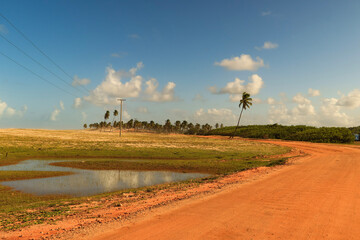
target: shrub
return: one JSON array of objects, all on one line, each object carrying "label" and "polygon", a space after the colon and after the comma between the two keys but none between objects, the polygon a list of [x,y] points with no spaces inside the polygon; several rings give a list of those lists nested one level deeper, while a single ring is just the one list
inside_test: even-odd
[{"label": "shrub", "polygon": [[[310,126],[301,125],[291,126],[284,126],[276,124],[271,125],[258,125],[240,126],[234,135],[246,138],[257,138],[263,139],[267,138],[274,139],[281,139],[303,141],[319,142],[338,143],[349,143],[354,141],[354,137],[352,133],[349,129],[345,128],[333,127],[324,127],[318,128]],[[206,135],[217,135],[230,136],[236,128],[234,127],[226,127],[222,128],[214,129],[206,133]]]}]

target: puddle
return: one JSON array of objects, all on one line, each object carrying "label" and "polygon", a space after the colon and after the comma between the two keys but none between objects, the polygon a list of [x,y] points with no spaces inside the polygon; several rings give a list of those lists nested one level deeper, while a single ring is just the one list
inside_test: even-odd
[{"label": "puddle", "polygon": [[36,179],[1,182],[1,184],[22,192],[38,195],[58,194],[62,194],[74,196],[88,196],[103,193],[133,188],[137,188],[171,182],[181,181],[209,176],[209,174],[197,173],[184,173],[164,171],[142,171],[120,170],[85,170],[66,167],[62,167],[49,165],[50,163],[67,161],[65,160],[26,160],[14,165],[4,166],[0,167],[0,171],[59,171],[72,172],[75,174],[64,176]]}]

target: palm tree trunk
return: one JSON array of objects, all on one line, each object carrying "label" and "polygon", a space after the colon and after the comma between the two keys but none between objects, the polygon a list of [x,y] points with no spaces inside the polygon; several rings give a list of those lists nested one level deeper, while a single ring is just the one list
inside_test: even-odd
[{"label": "palm tree trunk", "polygon": [[241,109],[243,110],[241,110],[237,125],[232,135],[229,137],[230,139],[233,138],[239,125],[240,121],[244,108]]}]

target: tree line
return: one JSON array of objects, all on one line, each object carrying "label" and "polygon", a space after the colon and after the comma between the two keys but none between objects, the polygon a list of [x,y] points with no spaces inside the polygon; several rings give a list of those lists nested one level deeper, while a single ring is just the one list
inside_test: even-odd
[{"label": "tree line", "polygon": [[[216,129],[224,127],[222,123],[217,123],[213,126],[207,123],[203,124],[196,123],[194,124],[185,120],[182,121],[178,120],[173,123],[168,118],[163,125],[152,120],[150,121],[140,121],[136,119],[131,119],[128,121],[122,123],[122,128],[127,130],[131,129],[135,131],[144,131],[160,133],[172,133],[195,134],[205,134],[214,128]],[[104,120],[99,122],[88,124],[90,125],[84,124],[83,126],[85,129],[88,128],[95,130],[106,131],[112,131],[120,128],[120,121],[115,120],[119,113],[115,109],[112,115],[112,119],[110,122],[111,115],[110,111],[106,111],[104,115]]]}]

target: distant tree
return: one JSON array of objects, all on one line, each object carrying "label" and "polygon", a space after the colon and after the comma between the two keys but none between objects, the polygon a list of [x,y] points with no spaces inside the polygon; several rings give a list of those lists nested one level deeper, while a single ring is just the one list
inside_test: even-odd
[{"label": "distant tree", "polygon": [[219,129],[219,124],[217,122],[215,125],[216,130],[218,127]]},{"label": "distant tree", "polygon": [[129,129],[133,127],[134,120],[132,119],[131,119],[126,123],[126,127]]},{"label": "distant tree", "polygon": [[83,125],[84,129],[87,129],[88,125],[87,127],[87,124],[85,124]]},{"label": "distant tree", "polygon": [[242,97],[239,104],[239,108],[241,108],[241,110],[237,124],[237,125],[233,133],[230,137],[231,138],[233,138],[239,125],[243,111],[250,107],[252,104],[252,98],[250,98],[250,94],[246,92],[243,92]]},{"label": "distant tree", "polygon": [[117,115],[118,117],[118,111],[116,110],[114,110],[113,114],[113,118],[111,128],[111,132],[112,130],[112,128],[115,127],[116,123],[115,125],[115,119]]},{"label": "distant tree", "polygon": [[188,123],[185,119],[181,124],[181,128],[182,132],[185,132],[187,130],[188,126]]},{"label": "distant tree", "polygon": [[181,127],[181,123],[178,119],[175,123],[175,128],[176,132],[179,132]]},{"label": "distant tree", "polygon": [[170,120],[168,118],[165,123],[164,128],[165,131],[170,132],[172,128],[172,125]]},{"label": "distant tree", "polygon": [[224,126],[221,122],[220,127],[221,128],[225,127]]},{"label": "distant tree", "polygon": [[104,122],[103,127],[106,127],[107,125],[106,119],[107,120],[108,120],[110,116],[110,112],[107,110],[104,116]]}]

